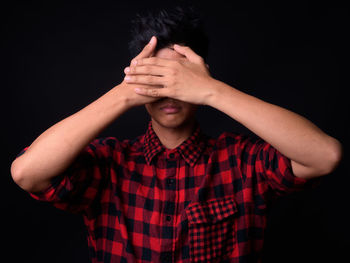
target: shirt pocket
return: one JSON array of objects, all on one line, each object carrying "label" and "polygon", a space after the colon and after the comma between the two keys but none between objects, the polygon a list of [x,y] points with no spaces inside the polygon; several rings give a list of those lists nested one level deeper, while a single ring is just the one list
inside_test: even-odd
[{"label": "shirt pocket", "polygon": [[186,210],[189,224],[189,230],[190,254],[191,262],[218,262],[232,253],[236,239],[235,216],[237,212],[237,207],[233,197],[233,196],[202,202],[191,203]]}]

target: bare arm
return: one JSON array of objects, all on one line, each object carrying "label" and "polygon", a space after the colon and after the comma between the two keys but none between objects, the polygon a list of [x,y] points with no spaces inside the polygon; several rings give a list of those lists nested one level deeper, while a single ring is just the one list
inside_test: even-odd
[{"label": "bare arm", "polygon": [[291,159],[293,173],[297,176],[306,179],[327,174],[331,172],[339,162],[341,158],[341,145],[336,139],[326,134],[305,118],[284,108],[268,103],[235,89],[220,81],[213,81],[214,89],[213,94],[209,101],[211,106],[225,113],[242,124],[263,139],[269,143],[286,156]]},{"label": "bare arm", "polygon": [[127,109],[125,100],[122,96],[118,96],[118,85],[100,98],[76,113],[64,119],[51,127],[44,132],[33,142],[25,153],[13,161],[11,168],[11,173],[14,181],[24,189],[33,192],[45,189],[49,184],[51,179],[62,172],[68,167],[87,144],[91,141],[106,127],[121,114]]},{"label": "bare arm", "polygon": [[[242,124],[274,147],[291,160],[293,172],[297,176],[303,178],[310,178],[327,174],[334,170],[341,158],[342,152],[340,143],[335,139],[325,133],[305,118],[288,110],[253,97],[211,77],[203,60],[188,47],[174,45],[175,51],[185,56],[187,60],[174,61],[157,58],[147,58],[138,60],[137,65],[129,69],[126,81],[130,83],[143,84],[151,83],[165,86],[162,89],[145,87],[134,91],[139,94],[157,97],[169,97],[196,104],[206,104],[223,112]],[[164,73],[163,67],[168,67],[170,73]],[[145,72],[157,77],[144,76]]]},{"label": "bare arm", "polygon": [[[23,189],[31,192],[35,192],[43,190],[47,188],[51,182],[52,178],[60,174],[69,167],[78,155],[88,143],[92,141],[95,137],[129,108],[154,101],[156,99],[135,94],[134,89],[138,85],[134,85],[123,83],[113,88],[108,92],[81,110],[57,123],[41,134],[30,146],[25,153],[13,161],[11,167],[11,174],[15,182]],[[147,57],[151,55],[156,45],[156,39],[153,39],[136,58]]]}]

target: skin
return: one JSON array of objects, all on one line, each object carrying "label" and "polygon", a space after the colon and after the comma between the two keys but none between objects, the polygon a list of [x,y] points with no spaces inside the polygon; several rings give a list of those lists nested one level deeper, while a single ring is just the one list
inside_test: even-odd
[{"label": "skin", "polygon": [[334,170],[341,158],[341,146],[338,141],[323,132],[308,120],[301,116],[278,106],[270,104],[240,91],[226,84],[211,77],[207,67],[202,58],[196,54],[188,47],[173,45],[155,52],[157,39],[153,36],[151,41],[145,46],[141,53],[132,60],[130,66],[125,69],[126,76],[124,81],[93,102],[74,114],[60,121],[45,131],[31,144],[26,152],[12,162],[11,173],[13,180],[23,189],[30,192],[35,192],[44,190],[49,186],[52,179],[60,174],[69,167],[86,145],[94,139],[104,129],[132,107],[144,105],[151,116],[153,128],[164,146],[171,149],[176,147],[189,137],[193,129],[194,121],[194,115],[197,105],[208,105],[225,113],[248,128],[289,158],[295,175],[302,178],[311,178],[327,174]]},{"label": "skin", "polygon": [[[340,143],[334,138],[326,134],[304,117],[276,105],[271,104],[244,93],[239,90],[211,77],[203,59],[188,47],[174,44],[174,50],[168,49],[162,51],[161,55],[149,58],[141,58],[133,61],[132,65],[125,70],[126,74],[125,81],[129,83],[143,85],[134,89],[136,93],[148,97],[166,97],[192,104],[201,104],[210,106],[228,115],[245,126],[257,135],[269,143],[286,156],[291,159],[292,168],[295,176],[307,179],[327,174],[334,170],[341,159],[342,152]],[[176,52],[185,57],[177,56],[172,52]],[[163,131],[158,131],[158,135],[162,137]],[[163,138],[162,142],[166,142],[167,138]],[[168,129],[164,126],[161,130]],[[188,125],[188,130],[192,129]]]},{"label": "skin", "polygon": [[[93,140],[97,135],[113,122],[121,115],[131,108],[156,101],[158,98],[140,95],[135,93],[134,89],[142,86],[127,83],[123,81],[105,94],[82,109],[77,112],[53,125],[41,134],[29,147],[26,152],[12,162],[11,167],[11,174],[14,181],[23,189],[29,192],[36,192],[45,190],[49,186],[52,179],[60,174],[68,168],[87,144]],[[157,41],[154,37],[150,42],[135,59],[146,58],[152,56]]]},{"label": "skin", "polygon": [[[189,137],[192,132],[194,126],[195,114],[198,105],[171,98],[162,98],[156,101],[145,105],[146,109],[151,116],[152,126],[164,146],[171,149],[176,147]],[[180,61],[184,59],[184,56],[174,50],[171,45],[167,48],[161,49],[154,54],[154,57],[160,58],[172,61]],[[175,109],[169,113],[162,109],[168,106]]]}]

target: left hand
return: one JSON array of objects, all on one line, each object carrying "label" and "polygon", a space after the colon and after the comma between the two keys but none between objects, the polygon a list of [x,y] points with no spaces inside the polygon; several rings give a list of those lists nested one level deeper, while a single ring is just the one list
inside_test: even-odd
[{"label": "left hand", "polygon": [[207,104],[208,99],[212,93],[211,84],[212,80],[214,80],[210,75],[208,68],[203,59],[188,47],[174,44],[174,50],[184,56],[185,58],[176,60],[168,59],[164,59],[156,57],[138,59],[132,63],[130,67],[128,67],[123,71],[126,73],[125,82],[130,83],[137,84],[152,85],[135,88],[135,92],[141,95],[153,97],[167,97],[195,104]]}]

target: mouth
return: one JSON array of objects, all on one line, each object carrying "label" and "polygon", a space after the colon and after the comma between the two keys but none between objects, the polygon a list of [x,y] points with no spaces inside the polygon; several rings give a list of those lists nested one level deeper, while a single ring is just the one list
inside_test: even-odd
[{"label": "mouth", "polygon": [[167,114],[173,114],[178,113],[181,109],[181,107],[175,104],[165,104],[164,106],[160,107],[160,110]]}]

